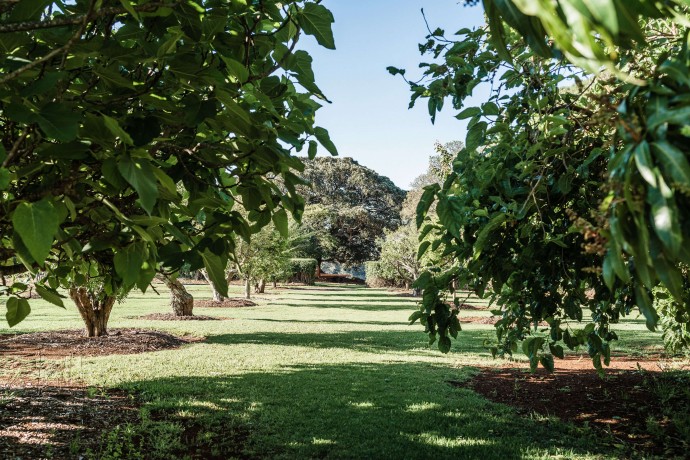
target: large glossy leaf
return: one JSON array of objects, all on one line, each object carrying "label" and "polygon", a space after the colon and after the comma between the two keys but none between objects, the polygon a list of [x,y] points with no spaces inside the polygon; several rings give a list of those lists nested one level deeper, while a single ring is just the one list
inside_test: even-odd
[{"label": "large glossy leaf", "polygon": [[226,297],[228,296],[228,284],[225,275],[225,270],[227,263],[227,258],[222,257],[213,253],[209,250],[206,250],[201,256],[204,262],[204,266],[216,290],[222,295]]},{"label": "large glossy leaf", "polygon": [[6,306],[7,310],[6,315],[6,319],[10,327],[15,326],[23,320],[30,314],[31,310],[28,300],[24,298],[13,297],[9,297],[6,302]]},{"label": "large glossy leaf", "polygon": [[328,132],[325,128],[317,127],[314,130],[314,132],[316,137],[319,142],[331,155],[336,156],[339,154],[335,145],[331,140]]},{"label": "large glossy leaf", "polygon": [[36,117],[36,121],[40,127],[48,137],[64,142],[74,140],[77,136],[79,125],[80,115],[72,110],[66,105],[57,103],[50,103],[44,107]]},{"label": "large glossy leaf", "polygon": [[329,49],[335,49],[335,43],[331,26],[334,21],[332,13],[323,6],[315,3],[310,2],[305,4],[304,8],[300,13],[299,18],[299,22],[305,33],[314,36],[319,44]]},{"label": "large glossy leaf", "polygon": [[51,201],[44,199],[34,203],[23,202],[16,208],[13,214],[12,221],[15,231],[19,236],[33,258],[37,262],[42,266],[49,253],[59,226],[59,216],[57,211]]},{"label": "large glossy leaf", "polygon": [[144,259],[144,246],[141,244],[131,244],[128,246],[118,250],[113,259],[115,271],[122,278],[124,286],[133,286],[138,280]]},{"label": "large glossy leaf", "polygon": [[40,284],[36,284],[35,287],[36,291],[43,299],[52,304],[62,308],[65,308],[62,298],[63,298],[56,290],[46,286]]},{"label": "large glossy leaf", "polygon": [[151,216],[154,206],[158,197],[158,190],[155,176],[149,161],[141,158],[135,158],[128,156],[123,156],[117,163],[118,170],[124,179],[132,186],[139,196],[139,200],[143,209]]},{"label": "large glossy leaf", "polygon": [[657,141],[652,144],[656,159],[658,158],[663,167],[667,177],[671,177],[677,183],[685,187],[690,187],[690,163],[684,153],[679,149],[667,141]]},{"label": "large glossy leaf", "polygon": [[[667,196],[670,191],[659,175],[658,180],[660,184],[660,189],[648,188],[648,200],[651,206],[652,225],[658,238],[671,254],[677,254],[680,250],[681,245],[683,240],[683,236],[678,218],[678,209],[672,196]],[[666,193],[662,190],[666,189]]]}]

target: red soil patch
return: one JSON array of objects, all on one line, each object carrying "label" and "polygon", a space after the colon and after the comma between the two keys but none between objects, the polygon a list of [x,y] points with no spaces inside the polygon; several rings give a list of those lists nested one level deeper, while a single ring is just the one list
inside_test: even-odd
[{"label": "red soil patch", "polygon": [[252,307],[257,305],[257,304],[247,299],[235,298],[231,298],[223,301],[205,300],[194,300],[194,306],[204,308],[233,308]]},{"label": "red soil patch", "polygon": [[204,339],[186,337],[182,338],[163,332],[139,329],[111,329],[108,336],[87,338],[82,330],[65,330],[0,336],[0,356],[23,357],[34,357],[59,358],[77,356],[99,356],[115,354],[132,354],[176,348],[188,343],[197,342]]},{"label": "red soil patch", "polygon": [[483,317],[476,316],[464,317],[457,317],[461,323],[465,323],[482,324],[494,325],[498,321],[499,317],[495,316]]},{"label": "red soil patch", "polygon": [[172,313],[154,313],[150,314],[137,317],[137,319],[150,320],[175,321],[203,321],[220,320],[231,319],[229,318],[214,317],[202,315],[182,316],[178,316]]},{"label": "red soil patch", "polygon": [[[594,429],[611,438],[611,444],[628,452],[624,456],[643,453],[673,457],[685,455],[684,447],[688,440],[678,440],[660,401],[661,397],[653,389],[667,376],[659,370],[665,365],[657,360],[639,360],[622,357],[613,358],[603,378],[596,373],[588,357],[568,357],[556,362],[556,371],[548,374],[542,367],[534,374],[529,374],[526,368],[501,368],[483,369],[477,376],[466,382],[449,381],[452,385],[470,388],[490,400],[515,407],[521,415],[536,413],[555,417]],[[686,393],[679,408],[690,406]],[[650,433],[649,423],[658,428],[657,434]]]},{"label": "red soil patch", "polygon": [[477,304],[477,305],[473,304],[463,303],[459,306],[460,310],[468,310],[485,311],[489,310],[489,307]]},{"label": "red soil patch", "polygon": [[9,459],[21,458],[28,459],[70,459],[83,458],[87,450],[98,452],[101,445],[102,436],[119,424],[136,423],[139,418],[138,402],[122,390],[89,390],[78,387],[52,386],[29,387],[25,386],[0,385],[0,458]]}]

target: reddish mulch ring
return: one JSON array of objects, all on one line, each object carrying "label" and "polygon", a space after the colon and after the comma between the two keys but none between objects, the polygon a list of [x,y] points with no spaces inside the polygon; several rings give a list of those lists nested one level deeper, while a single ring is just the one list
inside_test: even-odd
[{"label": "reddish mulch ring", "polygon": [[[631,450],[638,454],[642,452],[666,456],[685,455],[682,440],[677,446],[667,444],[671,431],[669,418],[664,416],[660,397],[652,390],[665,375],[660,370],[659,361],[613,358],[604,378],[599,377],[588,358],[568,357],[564,360],[557,360],[555,372],[550,374],[541,368],[534,374],[529,374],[525,368],[501,368],[483,369],[477,376],[466,382],[449,381],[452,385],[471,389],[492,401],[516,407],[521,414],[539,413],[589,427],[611,437],[612,444],[622,449]],[[649,433],[649,420],[667,435],[660,437]],[[682,401],[681,407],[688,407],[690,401]]]},{"label": "reddish mulch ring", "polygon": [[459,306],[460,310],[470,310],[485,311],[489,310],[489,307],[478,304],[475,304],[463,303]]},{"label": "reddish mulch ring", "polygon": [[175,321],[200,321],[223,320],[229,319],[231,318],[214,317],[202,315],[178,316],[172,313],[154,313],[137,317],[135,319],[150,320]]},{"label": "reddish mulch ring", "polygon": [[51,459],[71,459],[82,458],[88,449],[97,453],[101,447],[102,436],[110,431],[118,424],[135,423],[139,420],[139,404],[133,397],[121,390],[98,390],[75,387],[57,386],[21,387],[9,385],[0,385],[0,458]]},{"label": "reddish mulch ring", "polygon": [[235,308],[250,307],[257,306],[257,304],[248,299],[236,298],[232,298],[230,299],[225,299],[224,301],[204,300],[194,300],[194,306],[202,308]]},{"label": "reddish mulch ring", "polygon": [[494,325],[498,321],[499,317],[495,316],[483,317],[476,316],[464,317],[457,317],[461,323],[465,323],[482,324]]},{"label": "reddish mulch ring", "polygon": [[77,356],[99,356],[115,354],[133,354],[177,348],[183,345],[204,340],[199,338],[181,337],[158,331],[128,328],[126,329],[111,329],[108,336],[88,338],[84,336],[84,330],[67,330],[42,332],[14,335],[0,335],[0,356],[7,355],[14,357],[33,357],[37,355],[48,358],[59,358]]}]

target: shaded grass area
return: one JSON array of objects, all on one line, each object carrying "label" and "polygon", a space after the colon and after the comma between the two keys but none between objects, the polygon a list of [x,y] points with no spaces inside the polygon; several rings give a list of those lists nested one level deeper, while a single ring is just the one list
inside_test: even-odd
[{"label": "shaded grass area", "polygon": [[[585,431],[552,419],[518,415],[514,410],[487,401],[471,391],[450,385],[448,381],[464,381],[476,372],[471,365],[494,365],[484,343],[495,339],[492,325],[466,324],[451,353],[446,356],[431,348],[419,325],[407,326],[407,319],[418,299],[360,286],[324,285],[313,288],[303,286],[268,291],[253,298],[259,306],[245,309],[195,308],[195,314],[233,318],[225,321],[180,322],[136,320],[132,317],[169,311],[167,292],[134,294],[112,312],[111,327],[147,327],[175,333],[207,337],[207,341],[172,350],[146,354],[78,359],[64,364],[88,385],[120,387],[137,393],[143,401],[143,423],[124,439],[121,429],[106,437],[107,451],[146,452],[148,458],[190,457],[194,458],[606,458],[607,447]],[[24,331],[81,327],[75,308],[63,310],[32,300],[33,314],[19,326]],[[619,346],[644,355],[649,345],[661,343],[658,334],[644,332],[644,324],[626,323]],[[196,298],[211,298],[207,285],[187,286]],[[159,432],[166,432],[167,447],[154,443]],[[231,286],[231,295],[240,296],[241,286]]]}]

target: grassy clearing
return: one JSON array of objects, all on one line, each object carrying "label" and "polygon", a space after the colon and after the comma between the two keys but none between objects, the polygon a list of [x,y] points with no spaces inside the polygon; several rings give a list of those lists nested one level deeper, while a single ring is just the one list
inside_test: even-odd
[{"label": "grassy clearing", "polygon": [[[75,359],[64,362],[70,374],[93,386],[117,386],[137,392],[145,402],[142,425],[138,427],[122,427],[110,434],[106,449],[93,455],[107,457],[107,452],[124,450],[132,458],[134,450],[145,451],[147,458],[188,455],[212,458],[607,458],[607,446],[584,431],[548,418],[518,416],[512,409],[488,402],[470,391],[448,385],[448,380],[461,381],[474,374],[473,364],[494,365],[482,342],[495,336],[491,325],[467,325],[452,352],[445,356],[430,348],[418,325],[409,327],[406,320],[415,306],[415,300],[382,290],[329,285],[312,288],[281,289],[256,296],[257,307],[228,309],[196,307],[195,314],[232,318],[225,321],[141,321],[134,317],[168,310],[167,293],[134,294],[114,309],[110,327],[144,327],[209,338],[206,342],[189,345],[181,349],[136,355]],[[76,309],[63,310],[32,300],[33,313],[17,330],[26,331],[82,327]],[[660,343],[658,335],[644,332],[644,324],[634,320],[621,327],[624,350],[647,354],[650,345]],[[207,286],[188,286],[196,298],[210,298]],[[239,297],[241,288],[233,285],[232,292]]]}]

